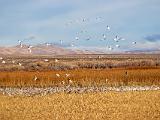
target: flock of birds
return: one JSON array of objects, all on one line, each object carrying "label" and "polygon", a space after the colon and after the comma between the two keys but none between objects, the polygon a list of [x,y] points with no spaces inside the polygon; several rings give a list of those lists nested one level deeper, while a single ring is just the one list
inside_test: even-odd
[{"label": "flock of birds", "polygon": [[[115,46],[111,45],[106,45],[106,48],[110,51],[114,50],[114,48],[119,48],[121,47],[119,43],[126,40],[124,39],[126,38],[121,37],[117,35],[111,39],[117,44]],[[76,42],[81,40],[81,34],[86,33],[88,32],[85,30],[81,30],[81,31],[76,33],[76,35],[74,39],[70,44],[71,47],[74,47]],[[18,41],[20,48],[23,48],[24,44],[23,43],[27,40],[36,39],[34,38],[36,37],[32,36],[27,39],[22,40],[18,40]],[[101,36],[100,42],[101,41],[107,41],[108,39],[107,35],[103,33]],[[27,48],[29,53],[33,53],[32,52],[33,49],[31,49],[35,46],[30,45],[29,44]],[[92,42],[94,41],[92,41],[93,37],[89,36],[88,36],[84,39],[87,41]],[[111,27],[108,25],[106,25],[106,32],[107,32],[111,31]],[[18,63],[16,61],[12,60],[12,61],[13,64],[19,64],[17,65],[22,66],[22,63],[18,62]],[[4,58],[0,57],[1,62],[2,64],[6,64],[6,60],[5,62]],[[84,18],[80,21],[83,23],[89,22],[88,21],[88,20]],[[75,22],[71,21],[67,23],[66,24],[67,28],[69,25],[74,23]],[[59,78],[61,77],[61,75],[57,73],[54,75]],[[65,41],[61,40],[59,41],[62,46],[65,43],[63,42]],[[37,76],[33,76],[35,77],[33,78],[35,81],[39,79],[38,78]],[[99,21],[102,19],[101,17],[97,17],[96,20]],[[48,46],[53,45],[49,43],[44,44],[48,47]],[[69,78],[70,74],[65,74],[66,78]],[[49,60],[48,59],[44,59],[44,62],[49,62]],[[68,79],[69,81],[69,83],[73,83],[74,82],[70,79]],[[131,43],[134,45],[138,43],[135,41]],[[55,59],[55,62],[58,62],[58,59]],[[65,84],[64,80],[63,82],[62,80],[62,84]]]},{"label": "flock of birds", "polygon": [[[84,33],[90,32],[84,29],[77,32],[76,33],[75,38],[73,35],[72,39],[73,38],[71,42],[69,44],[70,47],[78,47],[78,41],[81,42],[81,40],[84,40],[91,43],[95,41],[92,40],[100,39],[99,40],[103,42],[103,41],[107,41],[105,42],[109,45],[106,45],[106,50],[112,51],[116,48],[120,48],[121,46],[120,44],[121,42],[126,40],[126,39],[118,35],[116,35],[111,38],[107,37],[109,36],[105,34],[107,33],[108,35],[111,30],[111,27],[108,25],[106,25],[105,30],[100,36],[102,37],[98,38],[94,38],[94,36],[92,35],[87,35]],[[82,25],[85,25],[86,22],[87,24],[90,20],[86,18],[81,18],[83,19],[73,21],[73,20],[66,23],[65,24],[66,27],[68,27],[73,24],[76,23],[82,23]],[[23,44],[26,40],[30,40],[35,39],[35,36],[30,36],[29,38],[22,40],[18,40],[18,41],[20,48],[23,48]],[[33,47],[35,46],[29,45],[28,46],[28,52],[31,53],[32,53]],[[65,46],[65,41],[60,39],[58,44],[62,45],[60,46]],[[95,21],[101,22],[102,18],[103,17],[96,17]],[[132,41],[134,42],[132,42],[130,43],[134,45],[138,43],[136,41]],[[45,43],[46,46],[50,46],[53,44],[49,43]],[[115,44],[113,46],[113,42],[114,40]],[[110,41],[108,40],[112,40],[112,42]],[[84,37],[81,36],[86,36]],[[86,51],[88,51],[87,49]]]},{"label": "flock of birds", "polygon": [[[85,35],[85,36],[84,38],[82,34],[88,33],[91,31],[84,30],[86,29],[81,30],[78,32],[76,32],[76,35],[74,39],[71,43],[72,48],[73,47],[75,46],[77,41],[84,40],[85,40],[91,43],[95,41],[92,40],[100,40],[101,42],[106,41],[105,45],[107,42],[106,49],[107,50],[112,51],[116,48],[120,48],[121,47],[120,43],[123,41],[125,41],[125,38],[122,37],[118,35],[116,35],[110,38],[108,34],[111,32],[111,27],[108,25],[106,25],[105,30],[105,32],[104,30],[101,34],[100,32],[101,35],[97,35],[101,37],[98,37],[98,38],[93,35]],[[66,22],[66,26],[68,26],[78,22],[81,22],[85,24],[86,23],[90,22],[92,20],[85,18],[82,19],[73,21],[71,21],[67,23]],[[96,21],[100,22],[102,21],[102,17],[96,17]],[[134,41],[130,43],[133,45],[138,44],[136,43],[138,42]],[[114,40],[115,44],[113,45],[112,43]],[[108,40],[112,40],[112,42],[110,41]]]}]

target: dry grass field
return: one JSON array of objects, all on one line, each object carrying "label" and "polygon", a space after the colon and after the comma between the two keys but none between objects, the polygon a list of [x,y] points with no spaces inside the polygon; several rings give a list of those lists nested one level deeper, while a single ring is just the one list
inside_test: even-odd
[{"label": "dry grass field", "polygon": [[[43,71],[26,71],[0,72],[0,86],[3,87],[7,87],[5,86],[12,87],[27,87],[34,86],[39,87],[60,86],[70,85],[75,86],[104,86],[102,85],[109,86],[124,86],[142,85],[140,86],[149,85],[160,85],[160,68],[141,68],[129,69],[118,68],[114,69],[83,69],[71,70]],[[73,82],[71,84],[70,80],[71,81]],[[59,76],[55,75],[58,74]],[[65,75],[68,74],[68,76]],[[37,79],[34,78],[37,77]]]},{"label": "dry grass field", "polygon": [[116,92],[98,93],[72,94],[64,94],[66,93],[41,96],[34,96],[30,97],[22,96],[14,96],[10,97],[8,96],[0,95],[0,119],[3,120],[57,120],[109,120],[107,119],[114,120],[160,120],[160,91],[138,91],[136,92]]},{"label": "dry grass field", "polygon": [[[143,91],[125,91],[118,92],[114,91],[102,92],[84,92],[80,93],[70,92],[63,92],[51,94],[36,94],[27,96],[24,94],[11,94],[11,90],[4,92],[7,87],[14,87],[22,88],[26,87],[31,88],[42,88],[70,86],[80,87],[91,86],[119,87],[120,86],[160,86],[160,55],[90,55],[82,55],[78,56],[66,56],[48,57],[44,56],[24,57],[4,57],[0,62],[0,88],[5,89],[0,95],[0,120],[53,120],[55,119],[60,120],[108,120],[106,119],[115,120],[160,120],[160,90],[151,91],[153,90]],[[5,63],[1,62],[5,60]]]},{"label": "dry grass field", "polygon": [[[0,71],[35,71],[54,70],[64,70],[79,69],[85,69],[83,68],[91,69],[102,69],[121,68],[130,68],[153,67],[160,67],[160,55],[154,55],[156,54],[150,55],[152,54],[134,55],[121,55],[116,54],[118,55],[92,55],[64,56],[57,56],[53,57],[45,56],[22,56],[18,57],[14,56],[3,57],[3,60],[0,60]],[[4,64],[1,62],[3,61],[7,62]],[[19,62],[22,65],[20,66],[19,67]],[[46,62],[45,60],[47,59],[48,61]],[[56,62],[55,60],[57,59],[58,61]]]}]

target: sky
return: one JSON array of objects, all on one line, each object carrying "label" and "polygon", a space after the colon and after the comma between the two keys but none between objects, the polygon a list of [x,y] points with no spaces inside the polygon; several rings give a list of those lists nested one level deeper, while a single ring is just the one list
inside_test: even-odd
[{"label": "sky", "polygon": [[[60,40],[63,40],[63,44],[66,46],[75,41],[75,37],[77,36],[80,38],[74,43],[76,48],[81,49],[105,49],[105,47],[109,45],[114,46],[118,43],[121,47],[115,49],[120,50],[130,50],[153,49],[160,49],[160,0],[95,0],[0,0],[0,46],[6,46],[17,45],[19,40],[24,40],[24,44],[30,44],[53,43],[59,43]],[[126,38],[123,42],[115,43],[113,40],[116,35]],[[102,41],[101,40],[104,33],[107,39]],[[107,25],[110,26],[110,31],[106,31]],[[132,45],[133,40],[137,42],[137,45]],[[90,37],[89,41],[84,40],[88,37]],[[80,34],[80,31],[87,31],[85,32]],[[85,22],[82,20],[85,19]]]}]

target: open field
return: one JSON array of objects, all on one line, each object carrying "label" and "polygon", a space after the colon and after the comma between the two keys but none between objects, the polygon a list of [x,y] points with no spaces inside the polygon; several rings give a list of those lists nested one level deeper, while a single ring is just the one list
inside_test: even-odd
[{"label": "open field", "polygon": [[[121,55],[116,54],[118,55],[87,55],[61,56],[18,56],[20,57],[13,56],[9,56],[7,57],[3,56],[3,60],[0,60],[0,71],[18,71],[22,70],[27,71],[33,71],[56,70],[61,70],[80,69],[84,68],[91,69],[102,69],[121,68],[133,68],[138,67],[136,68],[147,67],[159,67],[160,65],[160,55],[152,54],[154,55],[149,54],[137,55],[131,54],[131,55],[119,54]],[[5,60],[5,64],[1,62]],[[56,62],[55,60],[57,59],[58,61]],[[21,66],[19,64],[20,62]],[[47,60],[49,61],[44,61]]]},{"label": "open field", "polygon": [[20,120],[22,119],[27,120],[36,119],[41,120],[45,119],[70,120],[77,120],[75,119],[84,120],[92,120],[96,119],[102,120],[111,119],[122,120],[127,119],[136,120],[159,120],[160,118],[160,67],[160,55],[89,55],[82,55],[78,56],[58,56],[54,57],[38,56],[27,57],[23,56],[19,57],[14,56],[8,57],[4,57],[0,61],[0,120]]},{"label": "open field", "polygon": [[39,87],[60,86],[64,86],[68,85],[75,86],[119,86],[142,85],[160,85],[160,55],[156,54],[151,55],[151,54],[138,55],[130,54],[132,55],[126,54],[117,55],[84,55],[52,56],[18,56],[6,56],[8,57],[3,56],[3,59],[0,60],[0,87]]},{"label": "open field", "polygon": [[63,93],[43,96],[34,96],[30,97],[22,96],[13,96],[11,97],[3,95],[0,95],[0,120],[20,120],[22,119],[27,120],[39,119],[37,120],[48,120],[52,119],[63,120],[105,120],[109,119],[112,120],[129,120],[127,119],[134,120],[159,120],[160,118],[160,91],[138,91],[136,92],[115,92],[99,93],[77,94],[67,94]]}]

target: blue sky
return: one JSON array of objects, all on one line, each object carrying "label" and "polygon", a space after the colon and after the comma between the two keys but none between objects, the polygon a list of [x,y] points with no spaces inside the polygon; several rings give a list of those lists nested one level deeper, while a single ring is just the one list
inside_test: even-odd
[{"label": "blue sky", "polygon": [[[103,49],[106,45],[110,45],[114,46],[116,43],[112,40],[116,34],[117,35],[124,37],[126,40],[120,43],[121,47],[119,50],[142,49],[156,49],[160,48],[160,0],[97,0],[35,0],[0,0],[0,46],[7,45],[14,45],[18,44],[18,40],[28,39],[29,40],[25,40],[26,44],[35,44],[48,42],[51,43],[57,43],[61,40],[63,40],[64,44],[71,43],[75,38],[77,36],[76,33],[82,30],[86,30],[88,32],[82,35],[79,35],[80,40],[75,43],[77,48],[92,48]],[[104,41],[100,41],[102,34],[106,34],[108,40]],[[107,24],[112,28],[108,33],[106,29]],[[85,41],[84,39],[89,36],[91,37],[91,41]],[[132,41],[136,41],[137,45],[135,46],[131,45]],[[85,18],[87,22],[81,22]],[[32,36],[36,37],[33,39],[29,39]],[[70,24],[67,27],[66,24]]]}]

